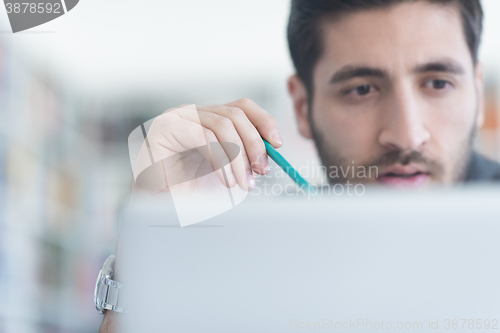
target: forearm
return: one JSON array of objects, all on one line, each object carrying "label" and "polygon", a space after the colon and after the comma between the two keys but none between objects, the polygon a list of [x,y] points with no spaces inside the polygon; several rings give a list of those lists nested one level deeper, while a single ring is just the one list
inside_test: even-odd
[{"label": "forearm", "polygon": [[106,312],[103,318],[99,331],[99,333],[118,333],[119,331],[119,316],[121,315],[112,311],[106,311]]}]

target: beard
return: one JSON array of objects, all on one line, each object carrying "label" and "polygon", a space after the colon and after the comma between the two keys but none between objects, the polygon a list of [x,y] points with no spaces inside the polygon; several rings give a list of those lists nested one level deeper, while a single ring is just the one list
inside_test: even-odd
[{"label": "beard", "polygon": [[354,161],[348,157],[341,154],[335,145],[327,141],[323,133],[317,129],[314,123],[312,115],[311,108],[309,108],[309,122],[314,143],[323,166],[327,169],[327,179],[331,185],[336,184],[344,184],[348,181],[356,183],[364,183],[369,179],[354,179],[344,176],[344,173],[333,173],[328,172],[333,168],[344,168],[350,166],[359,170],[371,170],[371,168],[378,168],[375,170],[383,170],[391,166],[399,164],[403,166],[411,164],[415,164],[425,169],[431,176],[432,180],[442,183],[448,178],[453,182],[459,182],[465,179],[472,152],[472,148],[476,132],[478,116],[478,109],[476,112],[473,123],[471,127],[464,137],[460,138],[450,169],[450,178],[446,174],[443,162],[432,158],[417,150],[408,151],[398,150],[394,150],[382,154],[365,163],[354,165]]}]

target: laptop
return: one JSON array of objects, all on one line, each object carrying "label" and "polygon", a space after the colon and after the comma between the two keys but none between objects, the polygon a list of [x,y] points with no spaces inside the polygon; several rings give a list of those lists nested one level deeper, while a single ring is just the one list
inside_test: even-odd
[{"label": "laptop", "polygon": [[345,332],[394,330],[471,332],[485,329],[494,331],[500,327],[500,187],[474,187],[416,192],[402,192],[368,189],[363,196],[269,197],[251,197],[229,211],[197,224],[181,227],[169,196],[133,200],[124,216],[117,251],[117,279],[125,284],[124,294],[127,313],[122,324],[123,332],[263,332],[340,331]]}]

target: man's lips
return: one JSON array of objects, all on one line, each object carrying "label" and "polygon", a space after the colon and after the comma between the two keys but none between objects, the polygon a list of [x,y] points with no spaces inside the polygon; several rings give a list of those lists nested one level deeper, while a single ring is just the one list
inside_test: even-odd
[{"label": "man's lips", "polygon": [[422,186],[428,181],[430,177],[430,173],[421,168],[413,166],[395,166],[384,170],[377,180],[382,184],[394,187],[413,187],[413,188]]}]

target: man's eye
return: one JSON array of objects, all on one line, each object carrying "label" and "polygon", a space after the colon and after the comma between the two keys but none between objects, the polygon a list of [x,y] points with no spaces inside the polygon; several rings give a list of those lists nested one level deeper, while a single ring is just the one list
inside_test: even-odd
[{"label": "man's eye", "polygon": [[369,85],[364,85],[352,89],[348,91],[347,90],[347,94],[354,94],[359,96],[363,96],[367,95],[371,92],[373,88]]},{"label": "man's eye", "polygon": [[437,90],[442,90],[446,88],[450,85],[450,82],[443,80],[431,80],[426,83],[426,87]]}]

